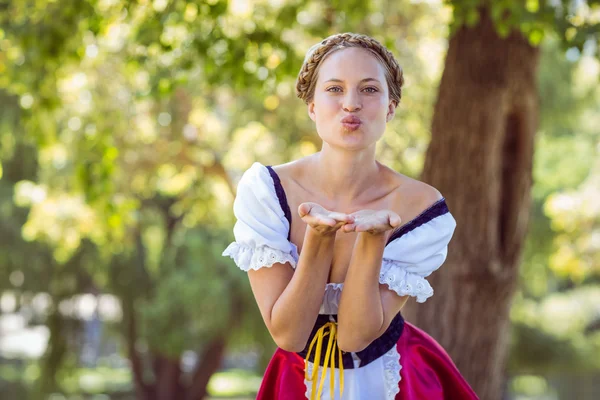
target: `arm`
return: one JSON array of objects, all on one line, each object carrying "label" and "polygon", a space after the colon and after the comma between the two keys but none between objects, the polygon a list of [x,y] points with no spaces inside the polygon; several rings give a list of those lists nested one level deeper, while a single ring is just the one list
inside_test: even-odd
[{"label": "arm", "polygon": [[393,319],[407,301],[408,296],[399,296],[386,286],[379,283],[379,276],[383,254],[388,235],[384,232],[373,234],[366,232],[359,232],[347,274],[345,279],[338,312],[338,343],[341,350],[354,352],[362,350],[374,340],[383,334]]},{"label": "arm", "polygon": [[251,287],[266,325],[276,344],[284,350],[297,352],[303,350],[307,341],[321,305],[333,254],[333,243],[334,237],[322,237],[315,233],[312,228],[308,227],[305,236],[303,248],[295,272],[287,262],[283,269],[277,263],[271,268],[264,268],[254,271],[249,271],[249,276]]},{"label": "arm", "polygon": [[249,271],[249,277],[252,289],[263,318],[268,329],[278,346],[285,350],[299,352],[305,347],[321,306],[333,255],[333,246],[337,230],[351,219],[344,214],[330,212],[313,203],[305,203],[299,207],[299,213],[308,224],[305,235],[301,254],[295,271],[289,266],[275,265],[271,268],[264,268],[254,271]]},{"label": "arm", "polygon": [[[340,301],[338,312],[338,343],[341,349],[354,352],[362,350],[387,330],[391,322],[406,303],[410,296],[399,293],[391,289],[389,285],[379,283],[384,251],[391,230],[401,225],[401,219],[395,212],[388,210],[373,211],[369,210],[363,210],[350,215],[356,218],[354,223],[348,224],[343,227],[344,232],[358,231],[358,237],[352,255]],[[430,190],[425,192],[419,204],[429,205],[441,198],[441,194],[436,190]]]}]

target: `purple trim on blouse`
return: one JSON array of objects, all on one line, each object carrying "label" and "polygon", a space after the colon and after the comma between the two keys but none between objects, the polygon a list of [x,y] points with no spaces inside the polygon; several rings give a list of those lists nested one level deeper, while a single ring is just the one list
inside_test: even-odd
[{"label": "purple trim on blouse", "polygon": [[[393,319],[385,332],[379,337],[373,341],[363,350],[355,353],[361,361],[358,367],[363,367],[378,359],[396,345],[403,332],[404,326],[404,319],[400,311]],[[329,315],[319,314],[310,335],[306,346],[302,351],[297,353],[303,358],[306,358],[310,344],[316,333],[320,328],[332,318],[337,322],[337,315]],[[345,369],[352,369],[356,368],[350,352],[342,352],[342,362]],[[325,360],[327,341],[322,342],[321,356],[319,361],[319,365],[323,366]],[[315,364],[316,352],[317,348],[313,348],[309,361]]]},{"label": "purple trim on blouse", "polygon": [[291,223],[292,221],[291,216],[291,212],[287,201],[287,197],[278,175],[271,166],[266,166],[272,178],[274,183],[274,187],[279,201],[280,206],[285,216],[289,223],[288,236],[288,241],[290,240],[291,234]]},{"label": "purple trim on blouse", "polygon": [[[397,239],[420,226],[425,224],[437,217],[449,212],[445,198],[441,198],[410,221],[402,226],[390,236],[386,244],[386,246]],[[281,208],[289,224],[287,239],[290,240],[291,236],[291,226],[292,222],[291,213],[286,194],[278,175],[272,167],[273,166],[266,166],[273,180],[276,193]]]},{"label": "purple trim on blouse", "polygon": [[449,210],[446,203],[445,198],[442,198],[429,207],[416,217],[407,223],[402,226],[390,236],[386,245],[390,243],[394,240],[399,238],[407,233],[432,220],[437,217],[449,212]]}]

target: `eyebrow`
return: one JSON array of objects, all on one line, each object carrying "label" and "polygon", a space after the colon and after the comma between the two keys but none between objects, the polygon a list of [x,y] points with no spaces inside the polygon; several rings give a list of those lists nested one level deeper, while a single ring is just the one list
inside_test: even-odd
[{"label": "eyebrow", "polygon": [[[380,83],[379,80],[378,80],[374,78],[367,78],[363,79],[359,82],[361,83],[369,81],[374,81]],[[323,83],[332,82],[342,82],[344,81],[337,78],[332,78],[328,80]]]}]

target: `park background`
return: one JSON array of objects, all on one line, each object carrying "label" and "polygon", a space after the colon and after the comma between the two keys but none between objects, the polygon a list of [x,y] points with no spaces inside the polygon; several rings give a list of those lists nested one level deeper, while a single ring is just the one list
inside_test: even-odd
[{"label": "park background", "polygon": [[599,42],[600,5],[598,1],[534,0],[465,1],[417,0],[330,1],[302,0],[7,0],[0,3],[0,398],[61,400],[253,398],[274,347],[255,304],[245,274],[220,254],[232,238],[232,205],[238,179],[254,161],[275,165],[319,151],[320,143],[303,103],[295,97],[295,80],[307,48],[331,34],[348,31],[370,34],[390,48],[402,65],[406,82],[399,108],[378,148],[379,159],[402,173],[435,185],[445,196],[459,224],[446,264],[429,278],[437,294],[426,303],[407,305],[406,318],[434,336],[447,350],[482,399],[568,400],[600,398],[600,83]]}]

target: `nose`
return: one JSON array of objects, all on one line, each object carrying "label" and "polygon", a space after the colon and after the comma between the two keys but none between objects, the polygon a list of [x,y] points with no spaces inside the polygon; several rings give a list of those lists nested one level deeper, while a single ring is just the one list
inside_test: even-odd
[{"label": "nose", "polygon": [[343,107],[344,111],[349,112],[355,112],[359,111],[362,107],[359,96],[353,91],[349,91],[347,95],[345,97],[344,95],[343,103]]}]

